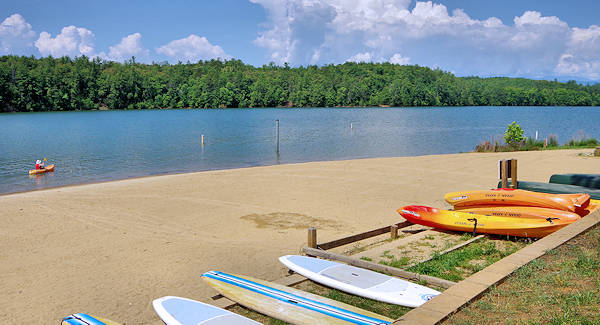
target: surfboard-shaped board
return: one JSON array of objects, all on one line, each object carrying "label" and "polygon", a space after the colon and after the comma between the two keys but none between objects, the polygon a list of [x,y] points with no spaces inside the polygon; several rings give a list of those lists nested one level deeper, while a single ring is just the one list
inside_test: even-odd
[{"label": "surfboard-shaped board", "polygon": [[123,325],[120,323],[114,322],[109,320],[86,314],[82,313],[77,313],[67,316],[62,319],[61,325]]},{"label": "surfboard-shaped board", "polygon": [[455,211],[444,210],[430,207],[413,205],[402,207],[396,211],[409,222],[437,228],[458,231],[483,233],[492,234],[526,237],[543,237],[576,221],[571,218],[550,217],[546,219],[535,217],[522,217],[500,216],[484,215]]},{"label": "surfboard-shaped board", "polygon": [[363,325],[390,324],[393,320],[384,316],[320,296],[274,283],[245,276],[225,273],[217,271],[210,271],[203,274],[202,278],[211,286],[224,296],[248,308],[272,317],[294,324],[359,324]]},{"label": "surfboard-shaped board", "polygon": [[473,207],[483,205],[502,205],[533,206],[538,207],[558,209],[572,212],[587,207],[590,201],[590,195],[582,193],[580,194],[552,194],[529,191],[525,190],[500,188],[501,189],[473,191],[452,192],[445,195],[445,200],[456,208],[465,207]]},{"label": "surfboard-shaped board", "polygon": [[440,293],[440,292],[421,285],[368,270],[344,264],[326,260],[303,256],[295,255],[287,255],[279,258],[280,262],[290,269],[314,281],[330,287],[356,295],[388,303],[411,307],[418,307]]},{"label": "surfboard-shaped board", "polygon": [[166,325],[259,325],[260,323],[221,308],[186,298],[171,296],[166,296],[153,300],[153,306],[156,312]]}]

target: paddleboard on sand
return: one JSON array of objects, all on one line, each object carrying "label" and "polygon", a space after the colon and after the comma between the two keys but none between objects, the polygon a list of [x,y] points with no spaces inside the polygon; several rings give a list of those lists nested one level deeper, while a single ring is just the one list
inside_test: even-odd
[{"label": "paddleboard on sand", "polygon": [[123,325],[118,323],[108,320],[82,313],[77,313],[64,317],[62,320],[61,325]]},{"label": "paddleboard on sand", "polygon": [[418,307],[441,292],[411,282],[368,270],[336,262],[303,256],[293,255],[287,255],[279,258],[280,262],[290,269],[314,281],[330,287],[356,295],[384,302],[411,307]]},{"label": "paddleboard on sand", "polygon": [[363,325],[390,324],[393,320],[389,318],[349,305],[320,296],[274,283],[245,276],[224,273],[217,271],[210,271],[203,274],[202,278],[211,286],[224,296],[246,307],[269,316],[294,324],[359,324]]},{"label": "paddleboard on sand", "polygon": [[166,325],[216,325],[220,324],[225,325],[259,325],[261,324],[242,316],[218,307],[193,300],[185,298],[170,296],[166,296],[153,300],[153,306],[156,312]]}]

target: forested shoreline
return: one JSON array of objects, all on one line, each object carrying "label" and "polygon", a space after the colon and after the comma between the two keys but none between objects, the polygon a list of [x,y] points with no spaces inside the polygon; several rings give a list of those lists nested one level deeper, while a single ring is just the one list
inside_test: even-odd
[{"label": "forested shoreline", "polygon": [[564,82],[499,77],[495,78],[457,77],[450,73],[425,67],[400,65],[385,63],[347,63],[336,65],[298,67],[294,68],[272,64],[255,67],[234,59],[227,61],[214,60],[174,64],[163,63],[141,64],[132,59],[123,63],[88,58],[84,56],[73,59],[67,57],[57,58],[47,57],[1,56],[0,61],[0,112],[105,109],[209,108],[262,107],[327,107],[372,106],[590,106],[600,105],[600,84],[582,86],[574,81]]}]

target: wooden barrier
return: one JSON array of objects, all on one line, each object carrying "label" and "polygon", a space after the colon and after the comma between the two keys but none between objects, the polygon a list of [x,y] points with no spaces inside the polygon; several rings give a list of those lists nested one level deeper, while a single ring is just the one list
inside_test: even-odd
[{"label": "wooden barrier", "polygon": [[[358,241],[366,239],[383,234],[387,233],[391,233],[393,225],[382,227],[377,229],[354,235],[346,237],[336,240],[316,245],[316,247],[311,248],[319,248],[323,250],[328,250],[334,248],[352,243]],[[399,229],[412,225],[414,225],[407,221],[405,221],[394,225]],[[308,230],[310,234],[310,230],[312,227]],[[315,237],[316,239],[316,232]]]}]

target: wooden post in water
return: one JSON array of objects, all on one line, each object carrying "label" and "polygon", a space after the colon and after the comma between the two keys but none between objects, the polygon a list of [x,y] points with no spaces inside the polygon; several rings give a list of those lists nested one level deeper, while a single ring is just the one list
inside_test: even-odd
[{"label": "wooden post in water", "polygon": [[511,161],[510,167],[511,169],[510,173],[511,177],[511,186],[513,189],[517,189],[518,188],[517,173],[517,159],[512,158]]},{"label": "wooden post in water", "polygon": [[279,121],[277,118],[276,123],[276,152],[279,153]]},{"label": "wooden post in water", "polygon": [[201,143],[202,147],[203,147],[205,143],[204,139],[204,135],[202,133],[201,138]]},{"label": "wooden post in water", "polygon": [[308,229],[308,247],[313,248],[317,248],[317,231],[315,227],[311,227],[309,228]]}]

